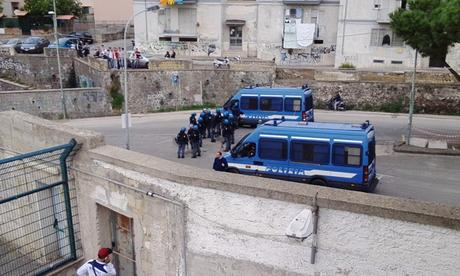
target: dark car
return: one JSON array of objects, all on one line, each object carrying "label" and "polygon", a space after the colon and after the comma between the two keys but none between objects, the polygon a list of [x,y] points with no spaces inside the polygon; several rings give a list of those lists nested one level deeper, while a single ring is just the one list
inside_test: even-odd
[{"label": "dark car", "polygon": [[23,41],[19,44],[15,46],[15,50],[19,53],[21,53],[40,54],[44,52],[44,48],[48,46],[51,43],[47,39],[39,37],[29,37]]},{"label": "dark car", "polygon": [[87,32],[72,32],[67,35],[70,37],[75,37],[77,38],[84,43],[93,44],[94,42],[94,41],[91,34]]}]

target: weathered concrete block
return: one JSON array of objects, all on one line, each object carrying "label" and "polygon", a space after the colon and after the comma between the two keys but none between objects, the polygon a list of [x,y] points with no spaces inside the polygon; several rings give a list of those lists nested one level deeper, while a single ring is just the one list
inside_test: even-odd
[{"label": "weathered concrete block", "polygon": [[428,148],[435,149],[448,149],[447,141],[439,140],[431,140],[431,138],[428,142]]},{"label": "weathered concrete block", "polygon": [[428,140],[426,139],[413,137],[413,138],[410,139],[409,145],[419,147],[426,148],[428,143]]}]

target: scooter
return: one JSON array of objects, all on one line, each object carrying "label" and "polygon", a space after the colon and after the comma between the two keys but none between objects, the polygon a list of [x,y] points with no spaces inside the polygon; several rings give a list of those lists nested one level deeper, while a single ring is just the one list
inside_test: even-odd
[{"label": "scooter", "polygon": [[228,57],[222,58],[224,59],[218,58],[214,59],[213,64],[214,68],[221,68],[226,67],[228,70],[230,67],[230,61]]},{"label": "scooter", "polygon": [[330,110],[341,111],[345,111],[346,109],[346,107],[344,101],[335,97],[332,97],[328,102],[328,109]]}]

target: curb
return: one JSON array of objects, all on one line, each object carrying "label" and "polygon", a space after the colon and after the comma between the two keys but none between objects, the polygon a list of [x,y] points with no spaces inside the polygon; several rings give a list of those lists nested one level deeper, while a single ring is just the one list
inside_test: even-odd
[{"label": "curb", "polygon": [[434,149],[424,148],[406,145],[403,141],[402,143],[395,143],[393,147],[394,152],[421,154],[442,155],[451,156],[460,156],[460,151],[456,150],[448,149]]}]

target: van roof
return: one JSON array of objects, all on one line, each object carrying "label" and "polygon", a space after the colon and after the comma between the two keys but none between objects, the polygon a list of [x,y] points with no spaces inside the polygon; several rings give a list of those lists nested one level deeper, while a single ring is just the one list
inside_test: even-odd
[{"label": "van roof", "polygon": [[266,87],[254,87],[252,88],[249,87],[241,89],[237,92],[247,94],[276,94],[293,95],[297,95],[302,94],[306,92],[311,92],[310,88],[304,89],[303,89],[299,87],[272,87],[274,88]]},{"label": "van roof", "polygon": [[373,125],[369,123],[358,124],[346,123],[322,123],[312,122],[284,121],[285,122],[277,120],[277,124],[275,125],[273,120],[265,123],[260,127],[257,128],[258,131],[263,132],[269,131],[270,133],[277,134],[291,134],[300,135],[307,132],[310,134],[314,133],[321,134],[344,134],[356,136],[367,135],[365,134],[374,129]]}]

